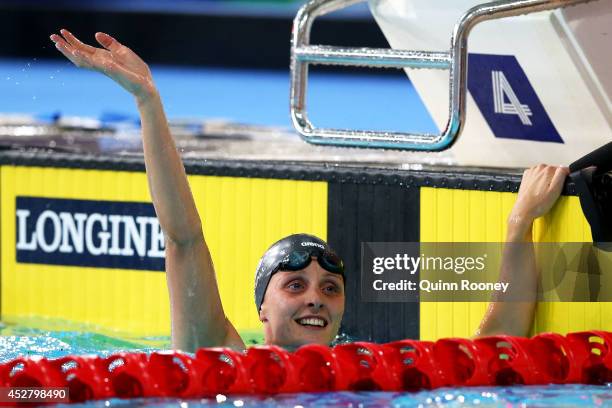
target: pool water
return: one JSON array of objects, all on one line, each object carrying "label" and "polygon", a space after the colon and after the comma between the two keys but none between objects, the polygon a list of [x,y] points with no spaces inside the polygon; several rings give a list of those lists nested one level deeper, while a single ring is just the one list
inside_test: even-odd
[{"label": "pool water", "polygon": [[59,321],[54,321],[38,319],[20,319],[18,323],[10,323],[4,322],[0,323],[0,362],[5,362],[20,356],[27,356],[40,355],[50,358],[55,358],[75,354],[89,354],[93,353],[104,356],[119,351],[128,351],[143,350],[150,351],[170,348],[170,337],[132,338],[126,336],[116,337],[81,325]]},{"label": "pool water", "polygon": [[[490,407],[612,407],[612,384],[601,386],[575,385],[564,385],[505,387],[481,387],[445,388],[414,393],[376,392],[341,392],[310,394],[288,394],[272,396],[218,396],[212,399],[186,400],[171,398],[121,400],[117,399],[93,401],[83,404],[69,404],[70,407],[204,407],[210,406],[231,407],[343,407],[351,408],[388,406],[393,407],[452,407],[467,406]],[[0,362],[6,362],[19,356],[40,355],[51,358],[74,354],[96,354],[105,356],[118,351],[151,351],[170,348],[170,337],[132,338],[97,332],[68,323],[33,320],[16,324],[0,323]]]}]

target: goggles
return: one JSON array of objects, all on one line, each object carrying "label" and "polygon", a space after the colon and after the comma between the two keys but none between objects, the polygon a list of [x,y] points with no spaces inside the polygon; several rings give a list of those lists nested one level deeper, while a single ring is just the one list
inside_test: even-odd
[{"label": "goggles", "polygon": [[322,268],[329,272],[339,274],[344,278],[344,268],[343,261],[333,252],[313,248],[308,250],[295,250],[286,255],[279,263],[274,272],[281,270],[290,271],[296,271],[301,270],[309,266],[312,261],[312,257],[316,257],[317,261]]}]

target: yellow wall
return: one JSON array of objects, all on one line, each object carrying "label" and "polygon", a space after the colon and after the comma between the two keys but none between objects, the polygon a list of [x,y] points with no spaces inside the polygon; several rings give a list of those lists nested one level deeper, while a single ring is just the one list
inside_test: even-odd
[{"label": "yellow wall", "polygon": [[[145,173],[131,172],[11,166],[1,166],[0,171],[0,208],[2,224],[0,240],[1,294],[2,319],[6,321],[16,317],[46,317],[84,323],[133,335],[169,335],[169,305],[164,272],[44,265],[15,263],[15,197],[25,196],[105,201],[150,202]],[[253,276],[258,259],[272,242],[291,233],[304,232],[327,238],[328,191],[326,182],[203,176],[188,176],[203,223],[205,236],[213,257],[224,307],[235,326],[243,333],[261,330],[253,302]],[[516,194],[452,189],[421,188],[420,241],[425,242],[502,242],[505,237],[506,218],[516,198]],[[548,331],[565,332],[586,329],[612,330],[612,303],[563,303],[539,303],[534,332]],[[486,303],[448,302],[422,302],[420,316],[421,339],[456,336],[467,337],[473,335],[485,311]],[[534,238],[540,241],[590,241],[590,229],[582,213],[577,197],[562,197],[551,213],[536,223]]]},{"label": "yellow wall", "polygon": [[[516,194],[511,193],[432,188],[421,188],[420,241],[425,242],[503,242],[505,238],[507,217],[516,199]],[[612,330],[612,303],[606,302],[580,303],[576,302],[540,302],[538,306],[533,332],[553,331],[563,333],[570,331],[593,329]],[[422,302],[420,316],[420,332],[422,340],[432,340],[444,337],[470,337],[474,334],[483,316],[487,303],[481,302]],[[583,215],[578,198],[563,196],[548,215],[537,220],[534,229],[534,240],[546,242],[591,242],[590,228]]]},{"label": "yellow wall", "polygon": [[[145,173],[131,172],[4,166],[0,168],[2,234],[1,239],[2,319],[35,316],[57,318],[109,328],[133,335],[168,335],[170,330],[169,307],[165,276],[162,272],[15,263],[15,196],[26,196],[94,200],[150,202]],[[312,233],[325,239],[327,234],[327,183],[321,182],[201,176],[190,176],[189,180],[203,223],[204,232],[213,257],[226,314],[240,331],[260,330],[253,298],[254,271],[259,258],[271,243],[283,236],[298,232]]]}]

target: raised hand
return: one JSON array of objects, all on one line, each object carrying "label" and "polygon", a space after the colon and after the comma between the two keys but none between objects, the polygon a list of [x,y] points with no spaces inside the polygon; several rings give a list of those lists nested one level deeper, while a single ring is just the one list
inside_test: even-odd
[{"label": "raised hand", "polygon": [[129,48],[123,45],[109,35],[99,32],[95,34],[96,41],[104,48],[94,47],[83,43],[67,30],[61,29],[59,34],[50,35],[50,39],[54,42],[57,49],[72,62],[77,66],[94,70],[103,73],[112,79],[137,98],[145,98],[155,94],[156,90],[149,68],[145,62]]}]

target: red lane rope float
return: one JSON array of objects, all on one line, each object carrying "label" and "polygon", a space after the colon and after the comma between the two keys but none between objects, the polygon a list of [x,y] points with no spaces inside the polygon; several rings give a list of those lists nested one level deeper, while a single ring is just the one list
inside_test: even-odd
[{"label": "red lane rope float", "polygon": [[176,351],[117,353],[104,358],[95,355],[69,356],[56,359],[37,358],[18,358],[0,365],[0,387],[68,387],[70,400],[76,402],[95,399],[147,397],[210,397],[219,394],[266,394],[352,390],[415,391],[446,386],[462,386],[569,383],[604,384],[612,381],[612,333],[601,331],[585,331],[563,335],[546,333],[527,338],[500,335],[472,340],[456,338],[441,339],[436,342],[405,340],[382,344],[359,342],[338,345],[332,348],[320,345],[306,345],[291,353],[277,346],[257,346],[241,352],[225,348],[204,348],[191,355]]}]

